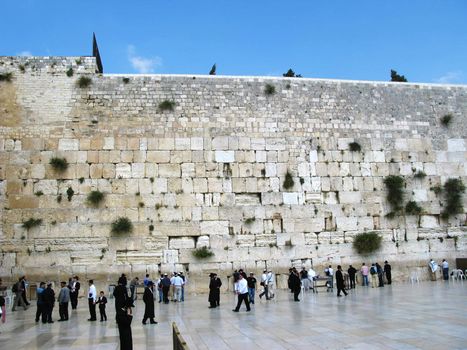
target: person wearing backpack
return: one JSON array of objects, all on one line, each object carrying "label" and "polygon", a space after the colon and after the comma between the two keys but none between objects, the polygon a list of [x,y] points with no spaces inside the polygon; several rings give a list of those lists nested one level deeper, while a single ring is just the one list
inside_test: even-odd
[{"label": "person wearing backpack", "polygon": [[378,273],[377,268],[374,263],[373,263],[370,269],[371,281],[372,288],[373,288],[377,287],[377,283]]}]

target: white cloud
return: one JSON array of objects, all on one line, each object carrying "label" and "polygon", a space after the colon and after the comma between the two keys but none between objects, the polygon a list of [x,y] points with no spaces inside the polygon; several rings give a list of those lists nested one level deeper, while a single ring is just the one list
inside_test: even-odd
[{"label": "white cloud", "polygon": [[137,72],[145,74],[146,73],[153,73],[156,68],[162,66],[162,59],[158,56],[147,58],[149,57],[144,57],[136,55],[136,48],[132,45],[128,45],[128,59],[132,65],[132,66]]},{"label": "white cloud", "polygon": [[24,51],[17,53],[17,56],[28,56],[26,57],[32,56],[32,53],[29,51]]},{"label": "white cloud", "polygon": [[434,80],[436,83],[445,84],[451,84],[462,83],[463,81],[463,72],[461,71],[451,71],[453,72],[448,72],[442,76]]}]

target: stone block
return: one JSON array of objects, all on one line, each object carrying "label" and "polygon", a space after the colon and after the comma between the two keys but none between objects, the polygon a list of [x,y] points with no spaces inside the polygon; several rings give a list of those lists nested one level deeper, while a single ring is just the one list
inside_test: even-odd
[{"label": "stone block", "polygon": [[200,231],[202,235],[228,235],[229,233],[229,228],[228,230],[229,222],[227,221],[202,221],[200,224]]},{"label": "stone block", "polygon": [[172,249],[191,249],[195,248],[195,241],[193,237],[177,237],[175,238],[170,238],[169,241],[169,248]]},{"label": "stone block", "polygon": [[448,152],[462,152],[466,151],[464,139],[448,139],[447,142],[447,148]]},{"label": "stone block", "polygon": [[161,164],[158,166],[159,176],[162,177],[180,177],[181,175],[181,169],[179,164]]},{"label": "stone block", "polygon": [[233,163],[235,160],[235,152],[233,151],[215,151],[215,161],[219,163]]},{"label": "stone block", "polygon": [[59,139],[59,141],[58,150],[63,151],[78,151],[79,149],[79,139]]},{"label": "stone block", "polygon": [[353,204],[360,203],[362,199],[361,197],[361,193],[359,192],[350,192],[342,191],[340,192],[339,193],[339,202],[342,204]]}]

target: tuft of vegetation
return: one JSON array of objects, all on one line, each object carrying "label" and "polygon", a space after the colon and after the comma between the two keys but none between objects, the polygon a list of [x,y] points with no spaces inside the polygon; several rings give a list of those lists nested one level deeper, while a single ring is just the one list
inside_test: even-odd
[{"label": "tuft of vegetation", "polygon": [[283,184],[283,188],[287,190],[293,188],[294,184],[294,181],[292,176],[289,171],[287,171],[285,177]]},{"label": "tuft of vegetation", "polygon": [[111,224],[111,233],[115,234],[119,234],[130,233],[133,231],[133,225],[130,220],[126,217],[120,217]]},{"label": "tuft of vegetation", "polygon": [[276,90],[274,85],[270,84],[266,84],[265,86],[264,93],[267,95],[271,95],[275,94]]},{"label": "tuft of vegetation", "polygon": [[79,59],[76,59],[75,62],[77,65],[81,65],[82,61],[80,57]]},{"label": "tuft of vegetation", "polygon": [[105,194],[97,190],[92,190],[94,191],[89,192],[87,196],[86,200],[88,204],[94,207],[98,207],[100,203],[104,200]]},{"label": "tuft of vegetation", "polygon": [[269,243],[269,246],[270,248],[277,247],[277,243]]},{"label": "tuft of vegetation", "polygon": [[152,223],[150,226],[149,224],[149,228],[148,226],[150,232],[153,232],[155,227],[154,226]]},{"label": "tuft of vegetation", "polygon": [[404,75],[399,75],[395,70],[391,70],[390,73],[391,77],[391,81],[394,82],[407,82],[407,80]]},{"label": "tuft of vegetation", "polygon": [[158,108],[161,112],[168,111],[173,111],[175,107],[176,103],[173,101],[167,100],[165,100],[160,103],[159,102]]},{"label": "tuft of vegetation", "polygon": [[441,194],[442,190],[442,187],[440,185],[436,185],[431,187],[430,186],[430,190],[434,192],[437,195]]},{"label": "tuft of vegetation", "polygon": [[71,67],[66,71],[66,75],[69,77],[72,77],[74,73],[73,69]]},{"label": "tuft of vegetation", "polygon": [[365,232],[355,235],[353,243],[353,248],[360,254],[366,255],[374,252],[380,249],[382,240],[382,237],[375,232]]},{"label": "tuft of vegetation", "polygon": [[7,72],[5,73],[0,73],[0,81],[11,82],[11,80],[13,76],[11,72]]},{"label": "tuft of vegetation", "polygon": [[84,179],[85,181],[84,177],[80,177],[78,180],[80,184],[84,183]]},{"label": "tuft of vegetation", "polygon": [[149,179],[151,183],[154,183],[154,179],[155,181],[154,177],[150,177]]},{"label": "tuft of vegetation", "polygon": [[57,198],[56,199],[58,203],[61,203],[62,199],[62,194],[58,194]]},{"label": "tuft of vegetation", "polygon": [[66,159],[67,158],[52,157],[49,163],[55,171],[62,173],[66,171],[68,169],[68,165],[69,165]]},{"label": "tuft of vegetation", "polygon": [[420,215],[422,212],[422,208],[414,201],[410,201],[406,203],[405,210],[406,214],[411,215]]},{"label": "tuft of vegetation", "polygon": [[35,191],[35,195],[38,197],[42,196],[43,195],[44,195],[43,191],[40,190],[36,192]]},{"label": "tuft of vegetation", "polygon": [[401,176],[391,175],[384,179],[384,184],[386,185],[387,193],[386,198],[392,209],[394,213],[398,212],[402,209],[403,201],[404,193],[403,195],[404,180]]},{"label": "tuft of vegetation", "polygon": [[89,87],[92,83],[92,79],[88,77],[82,76],[77,80],[77,82],[76,83],[79,88],[85,88]]},{"label": "tuft of vegetation", "polygon": [[23,73],[25,72],[25,66],[23,65],[19,65],[19,67],[18,67],[22,74]]},{"label": "tuft of vegetation", "polygon": [[349,148],[351,152],[360,152],[361,150],[361,145],[357,142],[352,142],[348,144]]},{"label": "tuft of vegetation", "polygon": [[139,202],[138,205],[139,208],[143,208],[145,206],[144,202]]},{"label": "tuft of vegetation", "polygon": [[46,253],[50,253],[51,251],[51,249],[49,245],[45,250]]},{"label": "tuft of vegetation", "polygon": [[73,189],[71,188],[73,187],[68,187],[67,191],[66,192],[68,201],[71,201],[74,194],[75,193]]},{"label": "tuft of vegetation", "polygon": [[284,243],[285,246],[291,247],[292,245],[292,244],[291,240],[286,240]]},{"label": "tuft of vegetation", "polygon": [[452,114],[446,114],[440,118],[440,121],[443,126],[448,127],[450,124],[453,118]]},{"label": "tuft of vegetation", "polygon": [[38,226],[42,224],[42,219],[37,219],[31,218],[22,223],[22,227],[28,230],[34,227]]},{"label": "tuft of vegetation", "polygon": [[446,204],[442,213],[441,212],[441,217],[445,219],[449,218],[449,216],[459,214],[464,212],[462,197],[465,191],[465,187],[461,179],[457,179],[451,178],[446,181],[444,185],[443,192],[446,199]]},{"label": "tuft of vegetation", "polygon": [[250,225],[251,224],[256,220],[255,217],[251,217],[246,219],[244,220],[246,221],[244,221],[246,225]]},{"label": "tuft of vegetation", "polygon": [[418,171],[414,174],[414,178],[421,179],[425,178],[427,176],[426,173],[420,170]]},{"label": "tuft of vegetation", "polygon": [[300,74],[295,74],[295,72],[291,69],[289,69],[285,74],[284,72],[283,77],[293,77],[300,78],[303,76]]},{"label": "tuft of vegetation", "polygon": [[200,248],[195,249],[192,251],[192,255],[197,258],[200,259],[208,258],[214,255],[214,253],[209,249],[205,246]]},{"label": "tuft of vegetation", "polygon": [[122,81],[124,84],[128,84],[130,80],[128,77],[124,77],[123,76]]},{"label": "tuft of vegetation", "polygon": [[216,75],[216,64],[214,64],[211,69],[209,73],[209,75]]}]

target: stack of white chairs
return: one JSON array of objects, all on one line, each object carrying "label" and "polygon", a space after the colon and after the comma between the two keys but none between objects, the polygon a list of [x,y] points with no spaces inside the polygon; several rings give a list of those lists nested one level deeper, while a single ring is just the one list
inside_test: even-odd
[{"label": "stack of white chairs", "polygon": [[420,283],[418,271],[412,271],[410,275],[409,281],[413,284],[416,282],[416,283]]}]

